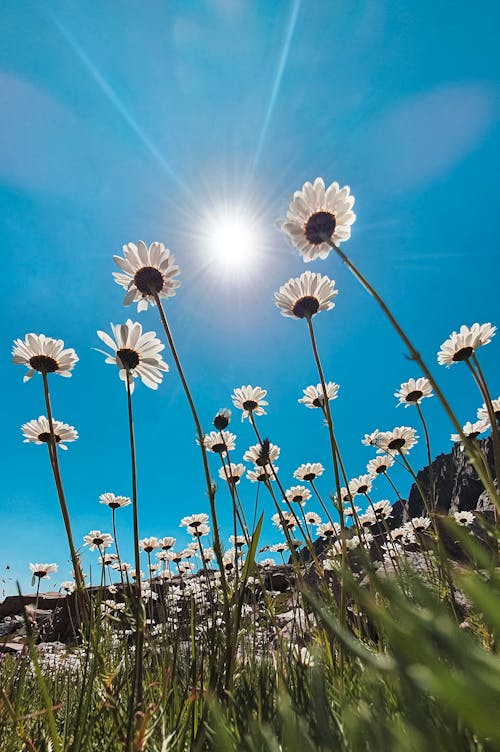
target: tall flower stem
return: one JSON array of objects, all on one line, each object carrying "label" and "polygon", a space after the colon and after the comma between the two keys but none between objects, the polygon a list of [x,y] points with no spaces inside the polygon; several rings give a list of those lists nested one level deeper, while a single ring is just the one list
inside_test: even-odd
[{"label": "tall flower stem", "polygon": [[77,589],[83,592],[85,588],[84,580],[79,559],[74,544],[69,514],[64,492],[57,454],[57,446],[54,428],[47,374],[44,370],[42,373],[45,399],[50,432],[49,454],[59,501],[64,524],[68,541]]},{"label": "tall flower stem", "polygon": [[202,458],[208,497],[210,506],[213,528],[214,548],[220,572],[223,595],[223,605],[226,630],[227,649],[226,664],[227,669],[226,678],[232,664],[232,659],[230,654],[231,646],[231,617],[227,585],[222,558],[222,550],[215,504],[215,486],[211,479],[207,454],[204,442],[204,435],[194,402],[179,358],[175,344],[159,295],[155,288],[151,286],[150,291],[156,303],[160,317],[179,376],[190,408],[195,425]]},{"label": "tall flower stem", "polygon": [[472,365],[468,359],[467,363],[483,397],[488,414],[490,425],[493,445],[495,474],[498,483],[500,483],[500,434],[497,426],[495,414],[484,374],[479,363],[477,356],[473,353],[472,358],[475,368]]},{"label": "tall flower stem", "polygon": [[129,712],[126,750],[132,749],[133,743],[132,733],[133,719],[137,711],[142,710],[143,698],[143,661],[144,639],[144,618],[141,594],[140,559],[139,538],[138,500],[137,489],[136,451],[130,382],[132,377],[127,367],[126,370],[126,382],[128,417],[131,464],[132,501],[133,515],[134,558],[136,574],[136,621],[134,675],[133,684],[129,707]]},{"label": "tall flower stem", "polygon": [[429,475],[428,480],[430,508],[434,511],[436,510],[436,502],[434,488],[434,475],[432,465],[432,455],[429,435],[425,419],[420,405],[416,402],[416,406],[423,428],[427,451],[428,473]]},{"label": "tall flower stem", "polygon": [[341,580],[340,585],[340,614],[341,622],[344,624],[346,620],[345,607],[345,581],[347,564],[346,530],[342,503],[340,478],[338,460],[338,456],[339,452],[333,429],[333,424],[327,392],[326,382],[317,346],[311,315],[306,317],[312,348],[323,393],[323,407],[328,429],[330,441],[337,497],[337,510],[339,515],[341,530],[342,564]]},{"label": "tall flower stem", "polygon": [[464,434],[462,428],[455,415],[449,403],[423,359],[399,324],[386,303],[364,276],[337,245],[328,236],[322,239],[329,244],[349,270],[366,291],[374,298],[409,351],[411,359],[417,363],[432,386],[437,397],[453,425],[460,436],[468,455],[476,470],[481,481],[490,494],[495,505],[500,509],[500,493],[490,481],[484,472],[478,450]]}]

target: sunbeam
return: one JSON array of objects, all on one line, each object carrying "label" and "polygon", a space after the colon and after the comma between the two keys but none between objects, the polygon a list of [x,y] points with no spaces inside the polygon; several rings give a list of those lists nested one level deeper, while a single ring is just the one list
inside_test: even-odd
[{"label": "sunbeam", "polygon": [[251,169],[255,170],[259,161],[266,136],[274,110],[283,76],[286,66],[293,36],[297,21],[301,3],[301,0],[293,0],[292,8],[281,52],[279,59],[276,73],[266,113],[260,133]]},{"label": "sunbeam", "polygon": [[191,198],[192,193],[188,186],[180,179],[174,170],[140,126],[132,116],[110,85],[82,48],[77,43],[65,27],[55,16],[51,15],[51,19],[78,58],[95,81],[116,110],[139,139],[143,145],[155,159],[161,167],[183,192]]}]

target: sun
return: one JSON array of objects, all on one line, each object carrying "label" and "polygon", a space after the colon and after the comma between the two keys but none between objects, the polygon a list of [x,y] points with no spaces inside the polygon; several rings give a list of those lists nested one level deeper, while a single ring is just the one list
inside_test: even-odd
[{"label": "sun", "polygon": [[256,264],[262,241],[258,223],[248,212],[235,208],[225,207],[223,211],[215,213],[211,218],[206,229],[206,238],[208,254],[212,261],[221,269],[231,273],[247,271]]}]

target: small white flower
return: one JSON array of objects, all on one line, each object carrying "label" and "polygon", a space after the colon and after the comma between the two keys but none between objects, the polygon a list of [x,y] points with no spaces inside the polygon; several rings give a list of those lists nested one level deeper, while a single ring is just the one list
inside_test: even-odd
[{"label": "small white flower", "polygon": [[39,563],[30,563],[29,567],[34,577],[36,577],[40,579],[45,578],[50,579],[49,574],[57,572],[57,564],[53,563],[49,564]]},{"label": "small white flower", "polygon": [[288,502],[297,503],[303,506],[307,500],[311,498],[311,492],[306,487],[302,486],[293,486],[285,491],[285,495]]},{"label": "small white flower", "polygon": [[489,323],[482,324],[475,323],[470,327],[463,325],[460,328],[459,332],[454,331],[446,341],[442,343],[440,351],[438,353],[438,364],[450,366],[456,362],[468,360],[478,348],[489,343],[495,334],[497,328]]},{"label": "small white flower", "polygon": [[381,455],[383,456],[378,456],[369,461],[367,468],[368,472],[372,477],[376,477],[377,475],[385,473],[388,469],[394,465],[395,459],[390,455]]},{"label": "small white flower", "polygon": [[105,548],[109,548],[113,543],[113,539],[111,535],[106,533],[102,533],[98,530],[91,530],[88,535],[84,536],[84,545],[88,545],[91,552],[96,548],[100,550]]},{"label": "small white flower", "polygon": [[328,539],[334,537],[338,537],[341,532],[340,526],[336,523],[326,522],[318,525],[317,530],[317,535],[324,539]]},{"label": "small white flower", "polygon": [[63,340],[56,340],[43,334],[37,335],[33,333],[28,333],[24,340],[16,339],[12,351],[13,363],[28,366],[28,371],[23,379],[24,383],[31,378],[35,371],[45,374],[56,373],[64,377],[69,377],[78,359],[75,350],[71,348],[65,349]]},{"label": "small white flower", "polygon": [[242,421],[251,415],[262,415],[267,414],[263,408],[269,404],[263,399],[267,395],[267,391],[259,387],[254,387],[247,385],[235,389],[231,396],[234,406],[242,411]]},{"label": "small white flower", "polygon": [[243,457],[245,461],[251,462],[260,467],[265,467],[271,463],[273,463],[280,457],[280,448],[276,445],[264,440],[261,444],[257,444],[250,447],[245,453]]},{"label": "small white flower", "polygon": [[158,538],[154,536],[148,537],[139,540],[139,547],[147,553],[151,553],[154,550],[160,548],[160,544]]},{"label": "small white flower", "polygon": [[[475,438],[489,429],[489,422],[485,420],[479,420],[473,423],[469,421],[462,427],[462,431],[464,435],[468,438]],[[454,442],[460,442],[461,438],[459,434],[452,434],[450,438]]]},{"label": "small white flower", "polygon": [[107,506],[111,509],[116,509],[121,508],[127,506],[131,504],[131,500],[129,497],[121,496],[117,496],[111,492],[107,492],[99,495],[99,502]]},{"label": "small white flower", "polygon": [[119,325],[111,324],[114,340],[104,331],[98,331],[96,335],[112,350],[113,355],[103,352],[106,357],[105,363],[118,365],[119,371],[119,378],[125,382],[128,374],[131,392],[134,387],[134,378],[140,378],[147,387],[156,390],[163,379],[162,373],[169,370],[167,365],[162,359],[160,353],[165,347],[156,336],[155,332],[143,332],[141,324],[128,319],[125,324]]},{"label": "small white flower", "polygon": [[282,225],[283,231],[288,234],[292,242],[302,255],[305,262],[309,262],[318,258],[326,259],[331,250],[328,240],[336,245],[349,239],[351,235],[351,226],[357,217],[352,210],[355,199],[350,193],[350,189],[347,185],[341,188],[337,182],[333,182],[327,189],[322,177],[317,177],[312,185],[308,180],[303,186],[301,190],[295,192],[292,200],[289,205],[286,219]]},{"label": "small white flower", "polygon": [[[24,443],[31,442],[40,445],[44,443],[50,444],[51,440],[50,425],[48,419],[42,415],[38,419],[34,419],[22,425],[21,429],[25,437]],[[52,420],[55,442],[61,449],[67,450],[66,442],[71,442],[78,439],[78,433],[73,427],[58,420]]]},{"label": "small white flower", "polygon": [[332,301],[339,291],[335,289],[335,281],[330,279],[326,276],[306,270],[299,278],[290,278],[288,282],[281,286],[278,292],[274,294],[275,303],[285,317],[309,319],[321,311],[331,310],[335,305]]},{"label": "small white flower", "polygon": [[237,485],[240,481],[246,470],[246,466],[241,463],[236,464],[231,462],[224,466],[219,469],[218,473],[220,478],[224,480],[230,484]]},{"label": "small white flower", "polygon": [[406,382],[402,383],[398,391],[393,394],[399,400],[398,405],[404,404],[406,408],[413,404],[420,404],[423,398],[432,397],[432,386],[427,378],[422,377],[415,380],[413,378]]},{"label": "small white flower", "polygon": [[[489,415],[485,403],[477,410],[477,416],[478,420],[484,420],[489,422]],[[497,422],[500,421],[500,397],[492,400],[492,406]]]},{"label": "small white flower", "polygon": [[406,454],[410,451],[417,442],[418,437],[414,428],[403,426],[394,428],[393,431],[379,432],[376,438],[376,443],[379,453],[398,452]]},{"label": "small white flower", "polygon": [[124,302],[125,306],[137,301],[137,312],[147,310],[148,304],[155,305],[153,290],[158,294],[159,298],[167,298],[175,295],[175,291],[181,283],[174,278],[180,273],[179,267],[175,264],[175,257],[163,243],[157,242],[152,243],[148,248],[143,241],[139,241],[137,245],[131,242],[123,246],[124,258],[116,255],[112,258],[122,271],[113,273],[114,281],[127,290]]},{"label": "small white flower", "polygon": [[[304,396],[297,401],[302,404],[311,409],[323,407],[325,401],[323,391],[323,385],[320,383],[315,386],[312,385],[307,387],[303,390]],[[328,382],[325,384],[328,401],[331,401],[337,398],[339,389],[339,385],[333,382]]]},{"label": "small white flower", "polygon": [[475,517],[470,511],[457,511],[453,513],[454,520],[461,525],[468,527],[474,523]]},{"label": "small white flower", "polygon": [[297,479],[302,481],[306,481],[310,482],[321,476],[324,472],[324,468],[321,463],[315,462],[317,463],[305,463],[301,465],[294,471],[293,476]]},{"label": "small white flower", "polygon": [[220,454],[227,454],[227,452],[235,449],[235,445],[236,435],[227,431],[213,431],[204,436],[204,445],[206,449],[212,452]]},{"label": "small white flower", "polygon": [[372,487],[373,476],[369,474],[365,474],[349,481],[349,491],[352,497],[359,495],[363,495],[370,492]]}]

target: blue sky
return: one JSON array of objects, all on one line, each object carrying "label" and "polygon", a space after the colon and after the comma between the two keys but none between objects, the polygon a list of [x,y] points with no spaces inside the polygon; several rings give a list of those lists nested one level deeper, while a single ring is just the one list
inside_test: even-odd
[{"label": "blue sky", "polygon": [[[56,585],[69,574],[67,546],[45,448],[23,444],[19,425],[44,412],[41,378],[22,384],[23,369],[11,363],[11,341],[30,331],[64,339],[81,357],[71,379],[51,378],[55,417],[76,426],[81,437],[60,460],[77,543],[91,528],[110,529],[110,511],[97,503],[100,492],[130,493],[125,393],[114,369],[104,364],[95,332],[130,317],[161,333],[154,310],[142,315],[122,306],[122,290],[112,282],[113,256],[128,241],[163,241],[175,254],[182,270],[181,287],[166,310],[205,429],[219,407],[230,406],[232,388],[249,383],[268,389],[268,415],[260,420],[261,432],[283,448],[279,464],[284,486],[292,485],[292,472],[301,462],[321,460],[329,469],[327,440],[320,416],[297,403],[304,387],[317,381],[304,322],[283,319],[273,304],[272,292],[307,267],[277,228],[292,192],[317,175],[351,185],[358,219],[345,249],[389,302],[429,363],[452,330],[475,321],[498,323],[499,219],[498,207],[500,54],[493,31],[499,20],[498,2],[484,2],[476,13],[466,5],[423,1],[417,4],[378,0],[357,2],[208,0],[204,2],[52,2],[46,5],[19,0],[4,7],[0,68],[1,116],[0,184],[4,288],[1,344],[3,417],[0,568],[9,593],[15,577],[29,590],[29,561],[58,562]],[[335,309],[316,318],[319,344],[327,376],[342,386],[333,411],[350,478],[362,473],[373,453],[359,443],[365,432],[419,423],[411,410],[396,409],[393,393],[402,381],[419,375],[375,305],[333,257],[307,266],[335,278],[339,291]],[[173,535],[186,544],[178,526],[181,515],[208,510],[194,429],[170,355],[164,355],[172,370],[156,394],[139,384],[135,394],[141,535]],[[240,274],[231,274],[213,256],[206,230],[214,219],[244,207],[260,236],[252,263]],[[473,419],[481,400],[460,365],[448,370],[432,365],[462,421]],[[451,429],[435,400],[426,400],[434,453],[449,451]],[[480,353],[494,396],[499,396],[497,341]],[[255,440],[249,426],[234,412],[232,428],[238,435],[235,462]],[[122,552],[130,558],[131,508],[118,511]],[[222,483],[217,496],[221,519],[229,535],[230,500]],[[253,509],[256,486],[246,482],[240,486],[247,510]],[[416,469],[426,463],[423,444],[410,454]],[[276,542],[281,536],[266,522],[262,543]],[[259,506],[269,516],[274,510],[261,488]],[[329,472],[320,488],[327,493],[333,486]],[[392,498],[381,484],[373,498]],[[95,566],[96,558],[85,551],[84,561]]]}]

